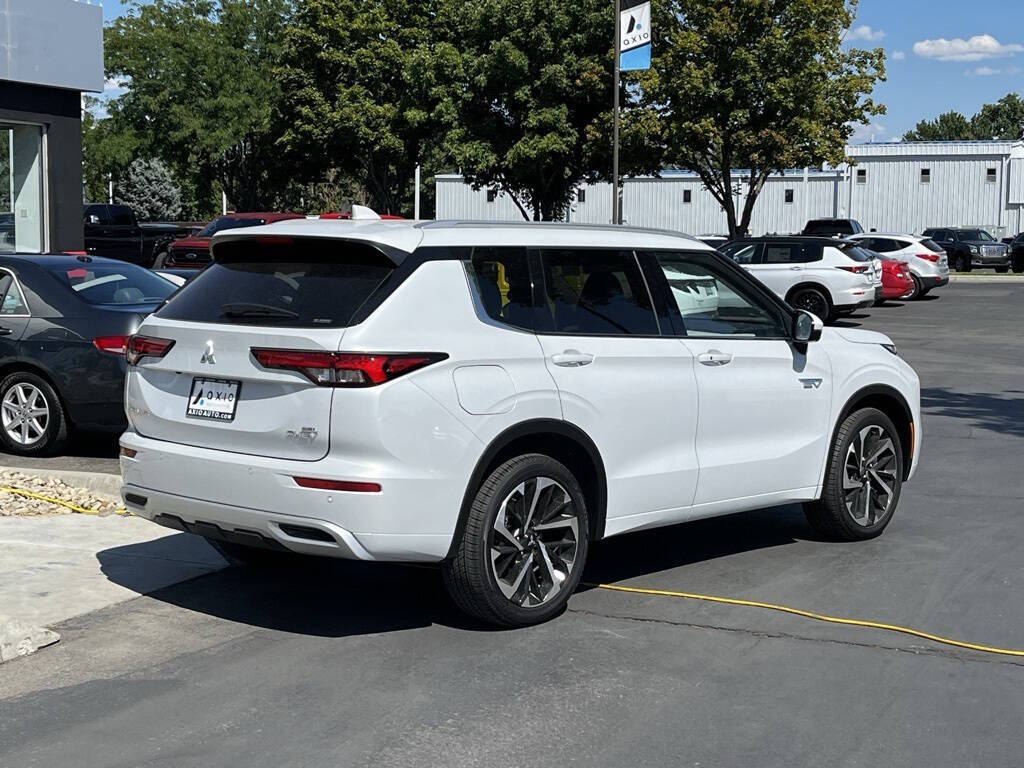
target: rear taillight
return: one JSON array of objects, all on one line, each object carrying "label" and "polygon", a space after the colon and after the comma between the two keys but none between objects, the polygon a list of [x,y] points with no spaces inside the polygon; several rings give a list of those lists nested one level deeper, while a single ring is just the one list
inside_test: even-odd
[{"label": "rear taillight", "polygon": [[297,371],[317,385],[337,387],[366,387],[378,385],[447,358],[444,353],[370,353],[324,352],[254,348],[250,351],[258,363],[266,368]]},{"label": "rear taillight", "polygon": [[849,272],[857,274],[861,274],[869,272],[869,266],[858,265],[856,266],[838,266],[839,269]]},{"label": "rear taillight", "polygon": [[916,257],[933,263],[937,263],[940,259],[940,255],[939,254],[928,252],[930,253],[922,253],[916,254]]},{"label": "rear taillight", "polygon": [[104,336],[93,339],[94,346],[100,351],[118,355],[126,355],[128,336]]},{"label": "rear taillight", "polygon": [[129,365],[136,365],[145,358],[163,358],[175,344],[175,340],[137,335],[133,335],[127,339],[126,358]]}]

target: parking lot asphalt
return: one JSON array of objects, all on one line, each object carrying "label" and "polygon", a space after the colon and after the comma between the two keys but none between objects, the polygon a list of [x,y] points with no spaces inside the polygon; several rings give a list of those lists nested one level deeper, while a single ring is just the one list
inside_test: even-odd
[{"label": "parking lot asphalt", "polygon": [[[574,597],[566,614],[540,628],[494,632],[470,624],[448,606],[435,570],[323,561],[262,574],[232,567],[59,625],[62,643],[5,666],[0,676],[0,763],[5,765],[172,766],[696,765],[705,766],[1019,766],[1024,749],[1024,659],[962,651],[874,629],[835,626],[757,609],[586,588]],[[1024,375],[1024,285],[951,284],[934,299],[877,308],[842,322],[888,333],[922,377],[924,412],[922,463],[885,535],[869,543],[839,544],[816,541],[796,508],[766,510],[612,539],[595,546],[584,580],[777,602],[826,613],[913,626],[961,640],[1024,649]]]}]

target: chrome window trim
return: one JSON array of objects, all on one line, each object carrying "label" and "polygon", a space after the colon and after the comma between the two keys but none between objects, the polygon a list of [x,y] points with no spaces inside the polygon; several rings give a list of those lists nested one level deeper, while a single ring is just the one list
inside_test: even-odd
[{"label": "chrome window trim", "polygon": [[12,284],[16,286],[21,296],[22,303],[28,311],[26,314],[0,314],[0,318],[32,318],[31,309],[26,294],[22,286],[18,277],[13,270],[6,267],[0,267],[0,273],[6,273],[10,275],[12,279]]}]

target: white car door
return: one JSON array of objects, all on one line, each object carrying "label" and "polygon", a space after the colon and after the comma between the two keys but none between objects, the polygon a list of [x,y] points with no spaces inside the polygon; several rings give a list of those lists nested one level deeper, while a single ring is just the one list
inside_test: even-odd
[{"label": "white car door", "polygon": [[692,357],[671,334],[660,336],[658,319],[636,258],[632,251],[558,248],[535,251],[535,263],[541,266],[544,298],[541,321],[550,321],[547,328],[537,327],[547,366],[559,390],[564,419],[585,431],[595,442],[604,462],[608,490],[606,532],[610,534],[682,518],[693,499],[697,481],[697,462],[694,446],[697,424],[697,390]]},{"label": "white car door", "polygon": [[798,284],[806,281],[808,271],[815,271],[815,263],[821,260],[821,246],[813,243],[794,241],[781,241],[777,242],[766,242],[758,260],[747,269],[755,276],[781,298],[785,299],[791,289]]},{"label": "white car door", "polygon": [[715,282],[718,306],[709,311],[679,303],[676,321],[683,336],[681,342],[694,357],[699,401],[697,432],[698,481],[692,514],[703,514],[702,506],[716,505],[717,511],[755,507],[760,496],[765,503],[814,497],[830,436],[831,368],[825,349],[813,342],[801,345],[792,342],[789,335],[790,315],[711,253],[664,252],[656,255],[667,275],[672,269]]}]

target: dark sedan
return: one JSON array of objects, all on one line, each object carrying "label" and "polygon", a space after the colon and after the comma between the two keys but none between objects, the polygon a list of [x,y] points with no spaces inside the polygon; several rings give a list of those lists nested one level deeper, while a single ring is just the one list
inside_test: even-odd
[{"label": "dark sedan", "polygon": [[123,404],[126,341],[145,317],[178,288],[174,284],[136,265],[98,257],[62,255],[0,255],[0,449],[23,455],[44,455],[58,452],[72,429],[118,431],[125,428]]}]

